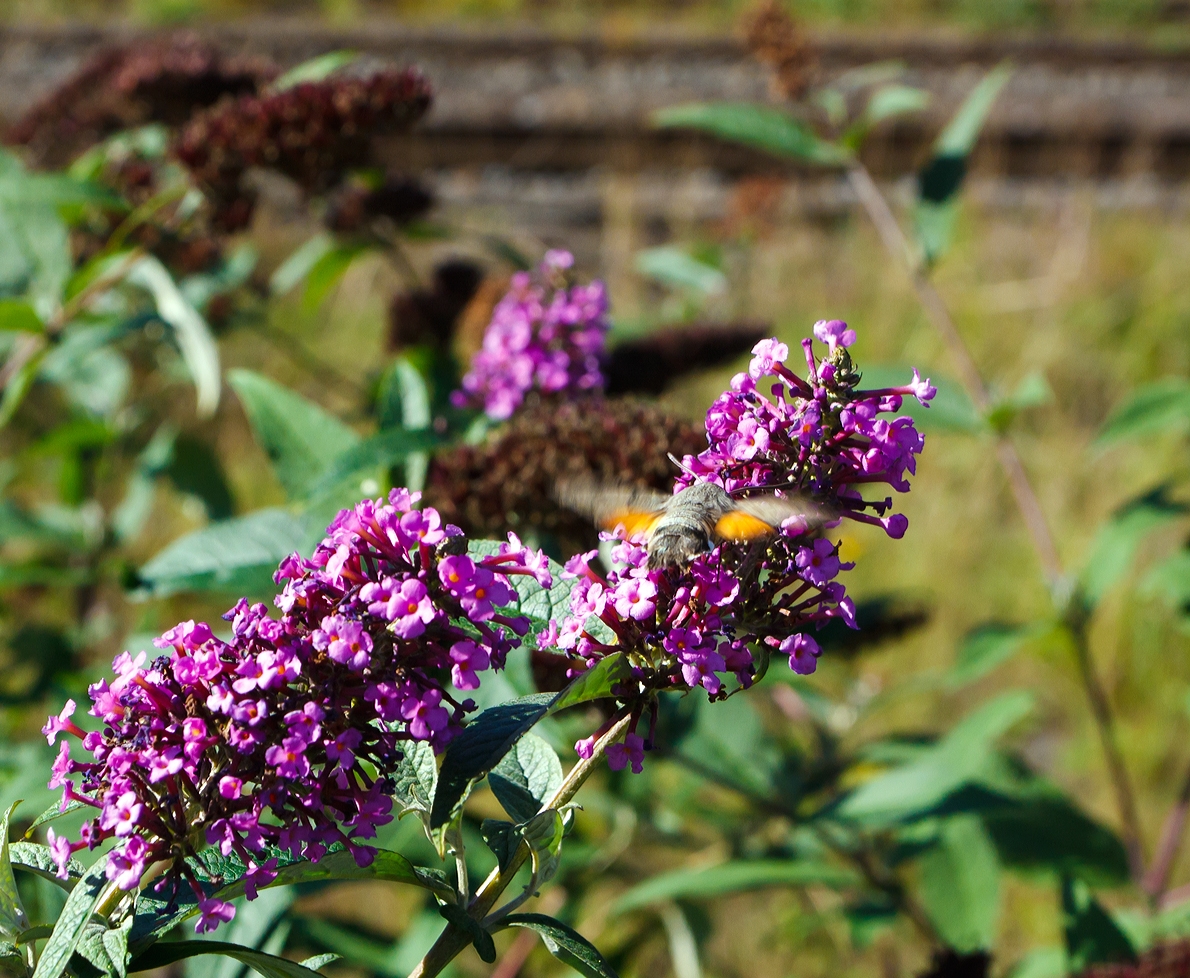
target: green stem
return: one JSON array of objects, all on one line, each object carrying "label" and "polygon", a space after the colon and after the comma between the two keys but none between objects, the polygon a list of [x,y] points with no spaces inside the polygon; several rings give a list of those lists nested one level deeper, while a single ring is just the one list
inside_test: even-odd
[{"label": "green stem", "polygon": [[[595,769],[607,748],[624,734],[631,720],[629,715],[618,720],[596,743],[591,757],[576,763],[554,795],[544,801],[541,810],[556,809],[570,802]],[[530,854],[528,844],[522,843],[508,866],[503,871],[496,867],[479,888],[468,910],[469,915],[479,922],[488,916],[499,897],[512,881]],[[434,978],[460,953],[470,944],[470,937],[449,923],[433,946],[412,973],[409,978]]]}]

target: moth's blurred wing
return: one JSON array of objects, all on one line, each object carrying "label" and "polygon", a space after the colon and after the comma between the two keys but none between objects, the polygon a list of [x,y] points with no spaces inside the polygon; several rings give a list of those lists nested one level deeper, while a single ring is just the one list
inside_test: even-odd
[{"label": "moth's blurred wing", "polygon": [[609,530],[620,524],[624,525],[629,536],[639,533],[650,534],[658,521],[671,497],[649,490],[623,486],[605,485],[585,480],[573,480],[559,483],[555,495],[560,504],[590,518],[598,525]]},{"label": "moth's blurred wing", "polygon": [[606,529],[613,529],[618,525],[623,525],[629,538],[638,534],[643,534],[646,538],[650,537],[654,529],[663,515],[663,510],[644,511],[624,509],[610,513],[601,523]]},{"label": "moth's blurred wing", "polygon": [[736,542],[745,542],[776,533],[776,527],[771,523],[745,512],[740,508],[722,516],[715,525],[715,532],[718,537]]},{"label": "moth's blurred wing", "polygon": [[775,533],[782,523],[793,517],[801,518],[809,529],[816,527],[829,518],[822,508],[797,496],[764,495],[739,500],[736,509],[722,517],[716,525],[716,533],[723,538],[736,541],[748,541]]}]

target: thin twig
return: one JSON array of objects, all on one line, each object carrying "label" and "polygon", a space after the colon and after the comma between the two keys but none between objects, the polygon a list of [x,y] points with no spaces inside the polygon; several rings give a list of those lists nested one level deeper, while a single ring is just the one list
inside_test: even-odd
[{"label": "thin twig", "polygon": [[[855,160],[847,170],[849,181],[891,255],[906,263],[914,289],[927,314],[944,341],[972,401],[981,412],[986,412],[993,404],[974,361],[943,300],[909,242],[887,202],[863,164]],[[1085,622],[1068,622],[1075,643],[1078,668],[1093,715],[1112,782],[1133,879],[1138,885],[1144,882],[1144,854],[1134,791],[1118,744],[1110,702],[1095,668],[1086,641]],[[1048,581],[1056,604],[1065,605],[1069,599],[1066,576],[1049,524],[1013,442],[1005,432],[996,437],[996,453]]]},{"label": "thin twig", "polygon": [[[598,765],[606,748],[622,736],[631,721],[631,715],[618,719],[596,743],[591,757],[578,760],[554,795],[542,803],[542,810],[556,809],[570,802]],[[467,912],[477,921],[482,920],[489,914],[501,894],[505,890],[529,856],[528,845],[522,842],[506,869],[495,868],[477,891]],[[411,974],[409,978],[434,978],[455,957],[470,944],[471,938],[463,932],[448,924],[433,946]]]},{"label": "thin twig", "polygon": [[1181,844],[1188,815],[1190,815],[1190,766],[1183,777],[1177,800],[1164,821],[1156,852],[1150,869],[1145,879],[1144,888],[1154,902],[1159,902],[1166,893],[1169,881]]},{"label": "thin twig", "polygon": [[[849,167],[848,176],[854,190],[876,228],[886,248],[892,256],[906,263],[914,289],[928,316],[945,343],[963,384],[976,407],[984,413],[992,406],[991,397],[966,344],[957,328],[942,297],[926,273],[883,195],[862,163],[856,162]],[[1045,516],[1015,447],[1006,434],[997,436],[997,454],[1051,587],[1064,580],[1064,570]]]}]

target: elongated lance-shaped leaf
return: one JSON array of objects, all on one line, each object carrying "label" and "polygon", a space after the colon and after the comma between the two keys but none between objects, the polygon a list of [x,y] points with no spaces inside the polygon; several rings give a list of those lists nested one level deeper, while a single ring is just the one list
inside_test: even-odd
[{"label": "elongated lance-shaped leaf", "polygon": [[8,838],[10,820],[13,812],[21,802],[17,801],[10,806],[0,821],[0,937],[6,937],[14,940],[27,925],[27,920],[16,885],[10,860],[10,850]]},{"label": "elongated lance-shaped leaf", "polygon": [[413,430],[406,428],[390,428],[365,439],[335,457],[329,466],[309,487],[306,494],[310,497],[316,497],[331,491],[354,475],[406,460],[413,456],[433,449],[441,443],[441,438],[427,428]]},{"label": "elongated lance-shaped leaf", "polygon": [[303,545],[309,532],[307,523],[283,508],[267,508],[229,520],[217,522],[179,538],[157,554],[139,570],[139,576],[146,589],[156,597],[187,591],[207,591],[253,593],[272,590],[272,575],[280,561]]},{"label": "elongated lance-shaped leaf", "polygon": [[1183,377],[1167,377],[1138,387],[1119,405],[1114,409],[1099,431],[1095,444],[1098,448],[1105,448],[1125,440],[1171,432],[1182,433],[1190,428],[1190,381]]},{"label": "elongated lance-shaped leaf", "polygon": [[335,245],[333,236],[325,231],[310,238],[289,255],[275,271],[269,281],[270,292],[274,295],[280,295],[287,292],[304,279],[317,262],[333,249]]},{"label": "elongated lance-shaped leaf", "polygon": [[551,712],[555,712],[583,703],[610,697],[617,685],[630,679],[632,675],[631,666],[623,652],[615,652],[603,658],[592,668],[578,677],[563,690],[551,707]]},{"label": "elongated lance-shaped leaf", "polygon": [[128,282],[143,288],[153,296],[159,315],[174,331],[178,343],[197,390],[197,404],[199,413],[208,416],[214,413],[220,399],[221,371],[217,345],[205,320],[184,296],[165,267],[153,256],[145,256],[134,265],[126,276]]},{"label": "elongated lance-shaped leaf", "polygon": [[438,784],[431,812],[430,828],[437,829],[450,823],[473,783],[483,777],[497,765],[522,735],[547,713],[555,694],[535,694],[493,707],[480,713],[447,748],[439,773]]},{"label": "elongated lance-shaped leaf", "polygon": [[105,874],[106,858],[101,858],[78,882],[68,897],[52,933],[49,938],[36,965],[33,978],[59,978],[83,937],[84,931],[108,889],[108,882]]},{"label": "elongated lance-shaped leaf", "polygon": [[256,439],[270,459],[279,481],[291,499],[300,499],[331,465],[332,460],[361,440],[359,435],[323,408],[293,391],[257,373],[246,370],[229,371],[228,379],[244,407]]},{"label": "elongated lance-shaped leaf", "polygon": [[[333,851],[317,863],[302,859],[283,861],[275,879],[261,889],[310,882],[365,881],[372,880],[410,884],[429,890],[443,897],[453,899],[454,891],[449,885],[432,872],[414,866],[400,853],[382,849],[377,852],[372,863],[364,867],[359,867],[349,850]],[[137,924],[133,932],[133,951],[140,951],[177,924],[198,913],[195,897],[189,887],[184,887],[171,899],[158,897],[150,891],[142,892],[137,903]],[[208,857],[227,881],[221,885],[205,884],[204,890],[222,900],[231,900],[245,893],[242,878],[244,867],[237,861],[224,867],[213,857]]]},{"label": "elongated lance-shaped leaf", "polygon": [[861,880],[854,872],[815,860],[757,860],[731,862],[711,867],[675,870],[644,881],[623,894],[613,906],[613,913],[622,913],[644,906],[676,899],[707,899],[727,894],[778,886],[803,886],[816,884],[839,888],[857,885]]},{"label": "elongated lance-shaped leaf", "polygon": [[76,799],[70,802],[64,807],[58,802],[53,803],[32,822],[25,833],[25,839],[31,838],[35,830],[45,824],[89,806],[85,803]]},{"label": "elongated lance-shaped leaf", "polygon": [[68,891],[73,888],[78,879],[84,875],[86,870],[82,863],[72,857],[67,864],[68,879],[62,879],[57,875],[58,867],[48,846],[29,842],[15,842],[9,846],[9,855],[11,864],[14,868],[33,873],[52,882]]},{"label": "elongated lance-shaped leaf", "polygon": [[338,50],[316,56],[289,69],[275,80],[270,87],[275,91],[282,91],[303,83],[321,81],[325,79],[335,72],[351,64],[358,59],[359,53],[348,50]]},{"label": "elongated lance-shaped leaf", "polygon": [[780,156],[818,165],[837,166],[848,162],[849,154],[838,146],[817,136],[806,124],[782,111],[761,105],[724,103],[708,104],[697,103],[660,110],[652,116],[653,124],[660,128],[689,128],[709,133],[725,140],[742,144]]},{"label": "elongated lance-shaped leaf", "polygon": [[936,845],[925,853],[920,862],[920,896],[927,912],[946,944],[963,953],[990,949],[995,937],[999,905],[999,864],[996,851],[979,819],[972,814],[949,819],[943,822]]},{"label": "elongated lance-shaped leaf", "polygon": [[1003,62],[988,73],[970,92],[936,141],[934,148],[934,156],[966,156],[972,150],[989,113],[1000,92],[1011,76],[1013,68],[1009,62]]},{"label": "elongated lance-shaped leaf", "polygon": [[1077,974],[1094,964],[1136,960],[1136,951],[1125,934],[1082,881],[1066,877],[1062,883],[1062,903],[1068,967],[1071,974]]},{"label": "elongated lance-shaped leaf", "polygon": [[563,781],[562,766],[554,749],[542,738],[530,732],[524,735],[488,775],[489,786],[508,814],[517,822],[527,821],[538,813],[546,799],[552,796]]},{"label": "elongated lance-shaped leaf", "polygon": [[314,978],[320,974],[300,964],[282,957],[232,943],[205,940],[201,941],[159,942],[132,960],[129,971],[144,971],[164,967],[175,962],[200,955],[212,954],[225,955],[246,964],[265,978]]},{"label": "elongated lance-shaped leaf", "polygon": [[440,905],[437,909],[440,915],[468,937],[474,945],[478,956],[486,963],[493,963],[496,958],[495,946],[491,936],[476,919],[469,914],[464,908],[452,903]]},{"label": "elongated lance-shaped leaf", "polygon": [[1118,582],[1123,579],[1131,567],[1141,544],[1149,534],[1185,516],[1189,508],[1185,504],[1169,498],[1165,487],[1161,487],[1127,504],[1115,513],[1111,519],[1100,528],[1091,544],[1091,550],[1079,579],[1085,598],[1092,607]]},{"label": "elongated lance-shaped leaf", "polygon": [[593,945],[571,927],[549,916],[540,914],[516,914],[506,917],[501,923],[500,927],[519,927],[533,930],[541,936],[543,942],[552,955],[586,978],[618,978],[617,972]]}]

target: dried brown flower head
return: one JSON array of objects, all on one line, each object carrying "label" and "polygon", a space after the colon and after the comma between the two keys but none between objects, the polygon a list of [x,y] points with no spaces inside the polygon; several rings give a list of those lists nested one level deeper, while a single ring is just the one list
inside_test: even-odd
[{"label": "dried brown flower head", "polygon": [[461,445],[435,457],[427,479],[426,502],[438,509],[443,519],[482,535],[500,535],[509,530],[552,538],[567,555],[597,545],[597,530],[588,519],[558,505],[554,498],[555,487],[565,479],[588,478],[607,483],[625,483],[669,491],[677,472],[666,453],[679,457],[705,450],[706,440],[702,425],[669,415],[656,406],[632,399],[592,398],[576,402],[538,401],[522,410],[480,445]]},{"label": "dried brown flower head", "polygon": [[771,83],[775,97],[795,101],[803,95],[813,80],[816,64],[815,52],[805,32],[790,15],[779,0],[767,0],[758,9],[749,22],[747,34],[747,45],[754,57],[769,68],[772,74]]},{"label": "dried brown flower head", "polygon": [[178,126],[197,110],[216,103],[223,96],[253,92],[277,73],[268,60],[227,57],[192,34],[182,33],[150,43],[101,51],[27,112],[6,134],[6,143],[28,146],[34,163],[51,168],[64,165],[87,148],[121,130],[153,122]]},{"label": "dried brown flower head", "polygon": [[304,82],[275,93],[226,99],[191,119],[180,133],[174,151],[201,184],[217,195],[233,197],[240,192],[240,179],[249,167],[265,167],[289,176],[308,192],[324,192],[340,182],[347,170],[367,165],[372,138],[408,128],[426,112],[431,98],[428,82],[415,70],[388,68],[364,75],[340,74],[318,82]]}]

